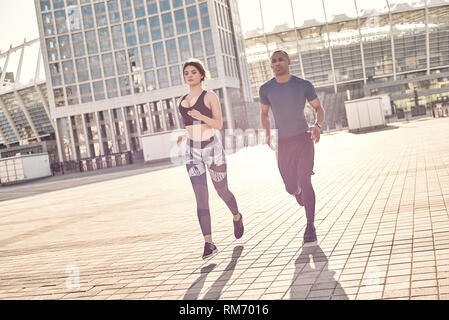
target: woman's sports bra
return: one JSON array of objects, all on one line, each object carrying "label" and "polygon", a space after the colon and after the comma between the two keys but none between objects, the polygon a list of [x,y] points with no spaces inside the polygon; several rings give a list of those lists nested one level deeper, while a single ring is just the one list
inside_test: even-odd
[{"label": "woman's sports bra", "polygon": [[182,116],[183,120],[184,126],[193,125],[194,121],[197,122],[201,121],[201,124],[205,124],[205,122],[193,118],[189,115],[188,114],[189,111],[194,109],[199,111],[202,115],[212,118],[212,110],[207,107],[204,102],[204,97],[207,92],[205,89],[198,98],[196,102],[193,106],[188,108],[181,106],[182,101],[186,98],[186,94],[181,100],[179,106],[179,111]]}]

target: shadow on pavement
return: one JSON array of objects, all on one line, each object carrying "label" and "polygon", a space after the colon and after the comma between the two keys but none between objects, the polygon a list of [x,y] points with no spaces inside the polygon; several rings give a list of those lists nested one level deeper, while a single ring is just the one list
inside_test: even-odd
[{"label": "shadow on pavement", "polygon": [[[242,253],[244,246],[236,246],[233,251],[231,260],[224,270],[220,276],[214,283],[204,297],[204,299],[210,300],[215,299],[213,300],[219,299],[222,291],[224,287],[231,277],[235,269],[238,260]],[[186,300],[193,300],[198,299],[198,296],[203,286],[208,273],[209,273],[215,268],[216,264],[211,264],[201,269],[201,275],[190,287],[186,293],[183,299]]]},{"label": "shadow on pavement", "polygon": [[[328,269],[328,260],[326,256],[319,246],[319,245],[304,246],[301,253],[295,262],[296,268],[291,287],[290,298],[295,300],[315,298],[323,300],[328,300],[334,297],[334,299],[349,300],[344,290],[335,278],[335,272]],[[313,268],[311,263],[311,262],[313,262]]]},{"label": "shadow on pavement", "polygon": [[200,273],[200,277],[195,281],[192,284],[189,288],[184,296],[183,300],[196,300],[204,284],[206,278],[209,272],[210,273],[216,266],[216,264],[209,264],[201,269]]},{"label": "shadow on pavement", "polygon": [[241,255],[244,247],[240,245],[235,247],[232,254],[232,259],[226,267],[223,272],[220,276],[214,283],[204,297],[205,300],[216,300],[220,298],[222,290],[231,277],[235,269],[237,262]]}]

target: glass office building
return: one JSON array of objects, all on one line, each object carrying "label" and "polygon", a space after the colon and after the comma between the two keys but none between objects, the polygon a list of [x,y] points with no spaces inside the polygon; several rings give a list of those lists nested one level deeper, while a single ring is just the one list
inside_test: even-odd
[{"label": "glass office building", "polygon": [[139,137],[143,134],[175,130],[182,127],[182,120],[177,111],[176,100],[189,91],[182,77],[182,62],[191,57],[200,59],[210,71],[211,77],[205,88],[215,91],[221,100],[225,128],[245,127],[246,103],[252,101],[252,97],[237,4],[232,0],[35,0],[43,56],[47,81],[47,90],[51,115],[54,122],[61,161],[77,160],[128,151],[139,152],[142,148]]},{"label": "glass office building", "polygon": [[[388,94],[395,107],[408,111],[417,103],[428,107],[439,101],[446,101],[449,94],[449,0],[419,0],[408,3],[401,0],[381,0],[377,1],[359,0],[321,0],[313,3],[293,0],[278,0],[279,15],[285,23],[269,27],[265,25],[270,15],[269,0],[248,0],[254,2],[254,15],[260,15],[260,27],[245,34],[245,43],[253,94],[257,97],[259,86],[272,77],[268,56],[276,49],[282,49],[288,52],[292,61],[291,68],[292,73],[312,81],[317,89],[328,115],[328,125],[335,126],[345,121],[344,101],[371,95]],[[419,100],[415,102],[415,90]]]}]

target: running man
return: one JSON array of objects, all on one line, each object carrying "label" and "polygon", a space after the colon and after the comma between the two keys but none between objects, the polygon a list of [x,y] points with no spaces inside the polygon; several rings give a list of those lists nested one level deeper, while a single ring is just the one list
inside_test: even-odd
[{"label": "running man", "polygon": [[[212,91],[203,90],[202,84],[208,73],[201,62],[196,59],[190,59],[183,64],[183,73],[184,79],[189,88],[189,93],[181,98],[178,102],[179,110],[188,135],[185,158],[187,171],[195,194],[197,205],[197,214],[201,230],[205,241],[203,259],[212,257],[218,250],[212,240],[211,223],[206,172],[207,167],[215,189],[220,197],[229,208],[233,216],[234,234],[237,239],[242,237],[244,230],[242,215],[239,211],[235,197],[228,187],[227,176],[227,166],[224,151],[220,140],[215,134],[215,130],[220,130],[223,126],[221,106],[217,95]],[[185,137],[180,136],[177,141],[178,146]]]},{"label": "running man", "polygon": [[[267,143],[274,150],[270,137],[270,126],[269,111],[271,107],[275,122],[275,126],[278,131],[278,167],[288,193],[295,196],[298,203],[306,209],[307,224],[304,236],[304,243],[313,242],[317,240],[314,223],[315,209],[315,193],[311,181],[314,163],[314,144],[320,140],[320,130],[325,118],[325,113],[312,83],[308,81],[290,74],[290,60],[286,51],[278,50],[271,55],[271,67],[274,73],[275,77],[263,84],[259,91],[261,106],[261,118],[262,126],[266,131]],[[317,118],[315,125],[309,128],[304,113],[306,99],[316,112]]]}]

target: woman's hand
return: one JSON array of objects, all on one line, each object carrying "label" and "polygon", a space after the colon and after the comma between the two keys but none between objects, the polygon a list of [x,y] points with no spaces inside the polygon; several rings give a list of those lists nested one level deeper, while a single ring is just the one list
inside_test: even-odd
[{"label": "woman's hand", "polygon": [[184,135],[182,135],[178,137],[177,142],[178,147],[183,140],[184,138]]},{"label": "woman's hand", "polygon": [[203,121],[201,120],[203,120],[205,116],[201,114],[201,113],[197,110],[194,109],[190,111],[189,110],[187,114],[193,118],[197,120]]}]

